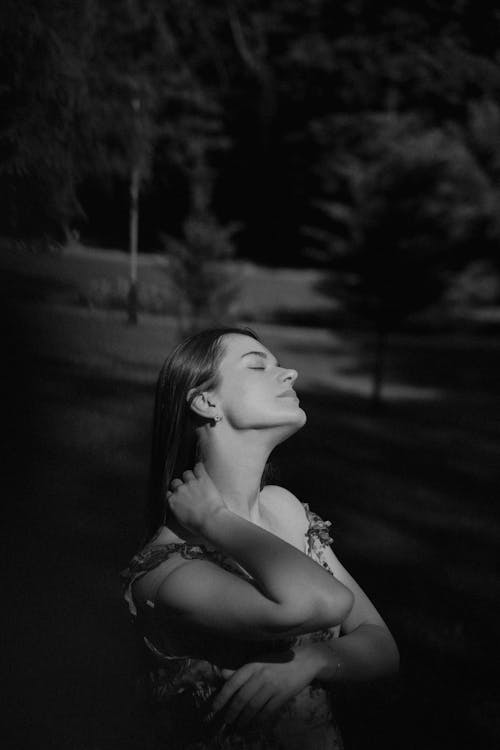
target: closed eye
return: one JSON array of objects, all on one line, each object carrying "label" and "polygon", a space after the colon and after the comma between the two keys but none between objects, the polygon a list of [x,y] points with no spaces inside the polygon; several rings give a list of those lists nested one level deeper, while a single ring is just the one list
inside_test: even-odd
[{"label": "closed eye", "polygon": [[255,366],[255,367],[250,366],[248,369],[261,370],[265,370],[265,367],[259,367]]}]

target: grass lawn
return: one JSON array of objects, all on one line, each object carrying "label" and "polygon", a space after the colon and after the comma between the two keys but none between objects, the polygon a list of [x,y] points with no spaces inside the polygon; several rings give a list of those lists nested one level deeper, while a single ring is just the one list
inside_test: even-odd
[{"label": "grass lawn", "polygon": [[[4,283],[9,289],[9,293],[29,301],[38,300],[58,304],[102,307],[102,289],[107,290],[108,304],[112,292],[126,297],[129,274],[129,259],[127,253],[89,248],[74,244],[50,255],[33,253],[25,249],[16,248],[0,238],[0,249]],[[316,292],[315,285],[322,277],[321,271],[311,269],[277,269],[263,268],[248,262],[242,262],[235,267],[239,281],[238,314],[248,320],[261,320],[278,319],[289,312],[291,302],[295,314],[324,315],[335,306],[330,300]],[[168,262],[164,255],[140,255],[138,268],[139,290],[143,290],[151,306],[153,297],[160,297],[169,312],[175,311],[176,303],[168,278]]]},{"label": "grass lawn", "polygon": [[[398,684],[372,690],[347,690],[337,698],[349,750],[382,749],[495,748],[500,746],[496,653],[499,589],[495,565],[500,526],[498,495],[500,428],[500,341],[487,338],[396,336],[390,356],[385,408],[375,413],[367,406],[369,342],[364,335],[263,324],[255,326],[265,342],[285,362],[301,371],[297,387],[309,419],[306,428],[275,452],[280,481],[332,522],[337,554],[377,604],[395,635],[402,652],[402,673]],[[4,379],[5,452],[10,520],[7,557],[12,566],[5,594],[12,667],[8,677],[15,747],[42,746],[73,750],[145,750],[151,741],[134,694],[134,680],[137,667],[133,637],[118,586],[118,573],[134,550],[140,526],[147,467],[154,378],[175,336],[172,321],[143,316],[137,329],[126,326],[122,314],[83,310],[20,296],[8,306],[3,342],[11,358]]]}]

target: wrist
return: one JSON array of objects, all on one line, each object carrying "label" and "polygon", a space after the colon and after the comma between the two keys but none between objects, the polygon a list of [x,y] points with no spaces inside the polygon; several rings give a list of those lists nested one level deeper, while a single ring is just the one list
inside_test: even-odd
[{"label": "wrist", "polygon": [[314,679],[320,682],[326,682],[330,684],[338,682],[342,679],[342,663],[340,657],[333,646],[328,642],[319,642],[308,645],[312,651],[311,656],[314,672]]},{"label": "wrist", "polygon": [[211,541],[213,538],[218,536],[217,532],[220,531],[222,525],[226,519],[233,515],[229,509],[223,505],[211,510],[203,519],[198,530],[201,535]]},{"label": "wrist", "polygon": [[324,644],[320,643],[308,643],[291,648],[295,655],[295,660],[300,666],[301,671],[307,671],[310,683],[314,680],[321,680],[325,670],[325,666],[327,662],[327,655],[324,651]]}]

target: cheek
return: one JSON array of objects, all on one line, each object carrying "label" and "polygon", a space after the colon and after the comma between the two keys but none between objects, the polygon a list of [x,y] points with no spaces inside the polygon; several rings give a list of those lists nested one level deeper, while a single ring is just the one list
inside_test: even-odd
[{"label": "cheek", "polygon": [[232,417],[236,420],[244,420],[272,412],[273,401],[269,394],[269,389],[266,388],[264,383],[252,382],[246,382],[239,382],[226,386],[221,393],[221,400],[226,417]]},{"label": "cheek", "polygon": [[231,402],[234,407],[240,407],[246,410],[251,409],[257,409],[261,405],[267,404],[269,408],[269,395],[264,386],[258,383],[252,382],[246,383],[238,384],[231,393]]}]

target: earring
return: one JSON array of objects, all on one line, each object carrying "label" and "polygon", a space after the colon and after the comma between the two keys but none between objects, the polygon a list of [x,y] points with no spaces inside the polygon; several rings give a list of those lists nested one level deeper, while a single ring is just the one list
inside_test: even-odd
[{"label": "earring", "polygon": [[222,421],[223,417],[220,415],[215,415],[214,417],[214,421],[217,422],[218,422]]}]

